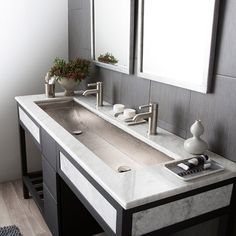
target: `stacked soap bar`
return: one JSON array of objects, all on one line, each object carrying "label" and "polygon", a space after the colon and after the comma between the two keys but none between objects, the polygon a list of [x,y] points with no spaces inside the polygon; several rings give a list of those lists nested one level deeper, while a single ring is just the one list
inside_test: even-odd
[{"label": "stacked soap bar", "polygon": [[193,158],[186,161],[182,162],[176,165],[183,170],[178,173],[178,175],[182,177],[183,176],[191,174],[197,173],[210,168],[211,166],[211,162],[210,158],[206,155],[202,155],[194,157]]},{"label": "stacked soap bar", "polygon": [[113,109],[114,112],[117,113],[123,113],[124,111],[125,106],[122,104],[114,104]]},{"label": "stacked soap bar", "polygon": [[136,110],[134,109],[126,108],[125,110],[125,106],[122,104],[114,104],[113,107],[113,115],[114,117],[118,117],[119,115],[123,114],[124,118],[128,119],[132,119],[136,114]]}]

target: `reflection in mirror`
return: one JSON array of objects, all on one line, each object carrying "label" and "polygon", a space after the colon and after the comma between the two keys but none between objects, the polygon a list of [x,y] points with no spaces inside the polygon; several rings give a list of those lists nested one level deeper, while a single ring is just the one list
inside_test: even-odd
[{"label": "reflection in mirror", "polygon": [[106,68],[122,72],[128,74],[132,72],[132,68],[133,48],[133,30],[134,8],[134,0],[91,0],[91,14],[92,22],[91,26],[92,38],[92,58],[95,62],[95,64]]},{"label": "reflection in mirror", "polygon": [[219,0],[139,0],[139,42],[138,75],[141,77],[201,92],[206,93],[209,85],[209,80],[212,75],[214,50]]}]

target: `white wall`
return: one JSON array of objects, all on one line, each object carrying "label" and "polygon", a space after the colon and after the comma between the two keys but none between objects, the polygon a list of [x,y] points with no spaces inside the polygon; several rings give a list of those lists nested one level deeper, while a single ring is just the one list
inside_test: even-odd
[{"label": "white wall", "polygon": [[[20,95],[35,94],[44,92],[44,84],[43,79],[46,73],[49,69],[53,60],[57,56],[68,59],[68,0],[8,0],[0,2],[0,182],[16,179],[20,177],[20,162],[18,133],[16,104],[14,97]],[[33,168],[37,168],[39,161],[35,158],[32,162]],[[30,147],[31,152],[34,152],[34,148]]]}]

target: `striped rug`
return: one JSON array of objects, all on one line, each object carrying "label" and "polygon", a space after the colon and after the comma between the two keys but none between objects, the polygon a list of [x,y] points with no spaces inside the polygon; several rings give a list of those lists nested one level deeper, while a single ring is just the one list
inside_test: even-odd
[{"label": "striped rug", "polygon": [[0,227],[0,236],[23,236],[17,226],[13,225],[12,226]]}]

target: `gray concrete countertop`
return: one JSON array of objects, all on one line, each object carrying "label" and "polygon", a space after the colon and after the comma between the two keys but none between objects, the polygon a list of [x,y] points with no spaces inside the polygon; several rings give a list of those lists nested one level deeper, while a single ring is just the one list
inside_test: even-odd
[{"label": "gray concrete countertop", "polygon": [[70,154],[73,159],[77,162],[115,199],[124,209],[128,209],[168,197],[191,190],[231,178],[236,176],[236,164],[233,162],[212,152],[207,152],[210,158],[220,163],[225,169],[224,171],[191,181],[185,182],[177,178],[166,170],[163,163],[145,167],[120,174],[116,172],[109,167],[92,152],[55,121],[34,102],[43,101],[51,101],[59,99],[73,99],[80,104],[97,115],[116,126],[167,155],[176,160],[188,158],[192,156],[183,150],[183,139],[160,128],[157,129],[158,135],[154,136],[147,135],[148,124],[142,124],[134,126],[128,126],[121,120],[111,115],[112,105],[105,102],[103,107],[97,108],[95,104],[96,100],[94,96],[83,97],[80,93],[72,98],[66,98],[61,94],[57,94],[55,98],[50,99],[46,98],[44,94],[40,95],[33,95],[16,97],[16,100],[35,120],[42,127],[54,138],[56,142]]}]

